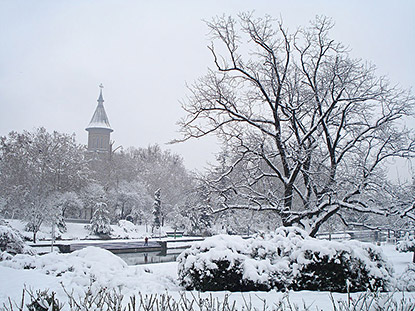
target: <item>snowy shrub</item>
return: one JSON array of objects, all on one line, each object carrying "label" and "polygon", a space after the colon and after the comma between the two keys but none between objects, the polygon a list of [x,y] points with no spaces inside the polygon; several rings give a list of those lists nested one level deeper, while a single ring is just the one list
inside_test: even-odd
[{"label": "snowy shrub", "polygon": [[101,279],[103,285],[116,275],[128,267],[126,263],[119,257],[106,250],[96,247],[91,246],[73,252],[68,254],[50,253],[41,256],[17,255],[7,262],[3,262],[2,265],[14,269],[36,269],[48,275],[52,275],[57,277],[64,276],[72,280],[77,279],[87,283],[91,280]]},{"label": "snowy shrub", "polygon": [[96,209],[91,220],[91,226],[90,228],[93,234],[94,233],[100,235],[106,235],[110,233],[111,232],[110,221],[109,213],[108,209],[107,204],[102,202],[98,202],[97,204],[96,202]]},{"label": "snowy shrub", "polygon": [[280,290],[312,290],[346,292],[347,291],[386,290],[392,278],[392,268],[388,264],[380,249],[368,243],[362,243],[354,241],[341,243],[315,239],[308,236],[305,231],[297,228],[279,228],[272,234],[260,235],[252,239],[244,240],[239,237],[222,235],[209,238],[185,251],[178,258],[179,277],[182,285],[187,289],[193,289],[205,291],[216,290],[244,291],[255,290],[269,290],[273,288]]},{"label": "snowy shrub", "polygon": [[[393,293],[364,292],[345,299],[340,296],[335,298],[330,294],[331,306],[325,305],[322,309],[320,301],[315,301],[308,307],[304,301],[302,307],[293,301],[288,293],[279,298],[272,304],[266,299],[253,295],[248,295],[242,299],[227,293],[218,297],[211,295],[207,296],[200,293],[171,293],[167,291],[160,293],[137,292],[139,293],[123,295],[120,291],[103,287],[95,289],[88,285],[76,295],[73,291],[69,291],[62,285],[68,300],[61,304],[57,298],[58,295],[48,294],[48,290],[36,292],[36,295],[25,289],[19,300],[11,301],[2,308],[6,311],[23,310],[23,305],[28,306],[29,310],[50,311],[66,310],[77,311],[86,310],[109,311],[124,310],[147,311],[151,310],[198,311],[204,310],[215,311],[233,311],[237,310],[252,311],[264,310],[265,311],[302,310],[306,311],[317,310],[355,311],[414,311],[414,302],[412,297],[398,297]],[[29,296],[30,304],[26,303]]]},{"label": "snowy shrub", "polygon": [[[6,252],[13,255],[17,254],[26,253],[32,254],[33,252],[29,246],[27,246],[19,232],[10,227],[6,225],[0,225],[0,252]],[[1,258],[6,258],[6,255],[2,255]]]},{"label": "snowy shrub", "polygon": [[407,266],[397,282],[398,288],[399,290],[404,291],[408,291],[412,292],[415,291],[415,264],[412,263]]},{"label": "snowy shrub", "polygon": [[111,236],[114,238],[119,239],[127,239],[138,238],[142,238],[143,233],[137,230],[137,226],[133,223],[127,220],[118,220],[118,225],[114,226],[112,226]]},{"label": "snowy shrub", "polygon": [[391,267],[387,263],[380,250],[372,245],[362,243],[355,241],[350,242],[348,241],[342,243],[329,241],[322,241],[314,239],[310,239],[290,256],[293,269],[293,281],[289,288],[295,290],[311,290],[344,292],[351,291],[351,292],[371,290],[371,291],[382,290],[386,290],[393,272]]},{"label": "snowy shrub", "polygon": [[179,269],[178,273],[181,280],[181,285],[188,289],[194,289],[204,291],[217,291],[221,290],[238,291],[267,290],[271,289],[269,277],[267,274],[268,270],[261,266],[258,261],[251,259],[247,254],[247,243],[241,237],[235,236],[220,235],[209,238],[185,251],[178,257],[179,265]]},{"label": "snowy shrub", "polygon": [[60,303],[55,297],[55,293],[53,292],[49,294],[48,290],[41,291],[37,291],[35,294],[31,291],[29,290],[25,290],[29,295],[31,302],[26,304],[26,306],[28,311],[58,311],[63,310],[63,304]]},{"label": "snowy shrub", "polygon": [[135,232],[136,230],[136,226],[131,222],[127,220],[119,220],[118,224],[120,228],[124,230],[126,232]]},{"label": "snowy shrub", "polygon": [[273,284],[278,289],[334,291],[338,292],[373,290],[385,290],[391,279],[392,268],[387,262],[380,249],[369,243],[362,243],[355,241],[345,241],[341,243],[333,241],[320,240],[309,237],[305,231],[295,227],[283,227],[278,229],[273,233],[263,236],[263,241],[256,239],[251,243],[252,257],[256,258],[263,253],[268,254],[264,257],[271,259],[272,266],[276,268],[273,272],[274,278]]},{"label": "snowy shrub", "polygon": [[406,233],[405,237],[400,241],[397,242],[396,249],[400,252],[413,252],[413,263],[415,263],[415,240],[413,235],[409,235],[409,233]]}]

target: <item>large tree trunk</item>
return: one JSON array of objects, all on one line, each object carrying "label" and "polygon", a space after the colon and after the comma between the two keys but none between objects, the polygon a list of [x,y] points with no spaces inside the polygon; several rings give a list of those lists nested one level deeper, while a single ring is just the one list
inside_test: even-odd
[{"label": "large tree trunk", "polygon": [[286,186],[284,192],[284,210],[291,210],[292,206],[293,186]]}]

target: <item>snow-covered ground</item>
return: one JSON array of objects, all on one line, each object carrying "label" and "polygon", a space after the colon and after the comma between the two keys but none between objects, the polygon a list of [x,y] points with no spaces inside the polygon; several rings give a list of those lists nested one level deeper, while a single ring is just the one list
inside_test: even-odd
[{"label": "snow-covered ground", "polygon": [[[179,297],[180,293],[183,289],[177,283],[177,262],[135,266],[129,266],[117,256],[100,248],[89,247],[69,254],[59,254],[53,253],[41,256],[17,255],[13,261],[4,261],[0,263],[0,306],[7,302],[8,298],[18,301],[25,286],[34,290],[53,289],[61,301],[65,301],[66,297],[62,285],[68,290],[74,290],[74,293],[81,295],[93,281],[92,287],[97,288],[101,286],[109,288],[120,289],[127,296],[142,293],[157,293],[162,294],[167,292],[173,296]],[[248,301],[259,308],[263,308],[264,300],[269,307],[281,299],[285,294],[272,291],[270,292],[234,293],[224,292],[213,292],[214,297],[222,299],[228,294],[231,301],[235,300],[241,306]],[[332,305],[330,294],[326,292],[318,292],[302,291],[289,293],[289,298],[291,302],[300,306],[310,306],[314,309],[318,306],[322,310],[331,309]],[[382,245],[383,250],[393,265],[398,277],[404,270],[406,265],[410,263],[412,258],[410,253],[398,253],[392,245]],[[347,295],[334,293],[334,298],[346,300]],[[212,293],[201,293],[202,297],[206,297]],[[405,293],[406,297],[412,297],[412,293]],[[400,292],[395,294],[397,299],[401,296]],[[33,269],[24,269],[29,267]]]},{"label": "snow-covered ground", "polygon": [[[9,297],[15,301],[19,301],[24,287],[29,288],[34,291],[47,289],[55,291],[59,300],[63,302],[67,299],[64,288],[68,291],[73,291],[75,295],[82,295],[90,285],[94,289],[101,287],[119,290],[126,296],[157,293],[162,294],[167,293],[178,299],[183,290],[177,279],[177,262],[129,266],[119,257],[105,250],[95,247],[88,247],[69,254],[52,253],[40,256],[20,255],[15,256],[13,260],[0,262],[0,308],[7,302]],[[287,295],[277,291],[234,293],[223,291],[222,292],[186,293],[189,297],[201,295],[202,298],[211,295],[221,301],[228,295],[231,302],[236,301],[239,310],[247,303],[259,309],[263,309],[264,305],[271,306],[283,299],[287,299]],[[291,303],[300,307],[307,306],[311,309],[327,310],[332,309],[332,305],[330,293],[324,292],[302,291],[298,292],[290,292],[288,296]],[[382,248],[394,268],[397,279],[404,272],[405,268],[412,260],[412,253],[398,253],[393,244],[383,244]],[[89,234],[82,224],[68,224],[68,232],[62,235],[62,239],[83,239]],[[142,238],[147,233],[136,229],[137,237],[119,227],[114,230],[124,231],[131,238]],[[333,293],[334,300],[347,300],[347,294]],[[11,225],[23,232],[23,224],[14,221]],[[415,293],[405,293],[405,297],[415,298]],[[399,300],[403,294],[398,292],[393,295]],[[43,229],[45,237],[48,233],[48,228]],[[177,246],[183,244],[182,242],[177,242]],[[352,297],[358,296],[353,293]]]}]

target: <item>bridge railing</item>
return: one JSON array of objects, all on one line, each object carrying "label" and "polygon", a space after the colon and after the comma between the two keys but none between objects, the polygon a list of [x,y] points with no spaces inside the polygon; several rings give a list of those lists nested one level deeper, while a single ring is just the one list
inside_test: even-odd
[{"label": "bridge railing", "polygon": [[364,242],[391,242],[393,243],[402,238],[407,234],[405,233],[415,234],[414,230],[398,229],[394,230],[390,229],[383,229],[381,230],[348,230],[333,232],[322,232],[317,234],[317,238],[333,240],[347,240],[351,239],[358,240]]}]

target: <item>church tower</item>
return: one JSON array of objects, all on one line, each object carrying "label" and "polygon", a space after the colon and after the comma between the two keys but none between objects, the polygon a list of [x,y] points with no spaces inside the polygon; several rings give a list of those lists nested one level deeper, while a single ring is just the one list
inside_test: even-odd
[{"label": "church tower", "polygon": [[101,152],[107,153],[111,151],[110,134],[113,130],[111,127],[103,105],[104,100],[102,93],[103,86],[101,83],[100,88],[100,94],[98,100],[98,104],[90,122],[86,130],[88,133],[88,151]]}]

